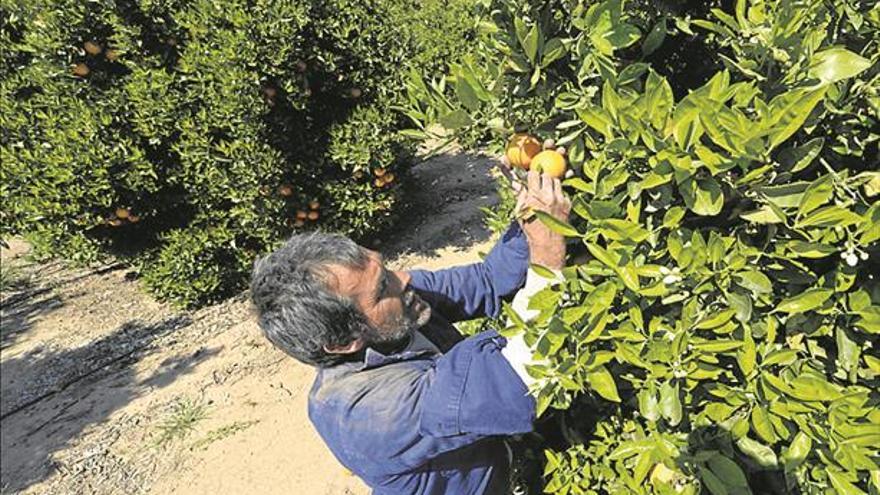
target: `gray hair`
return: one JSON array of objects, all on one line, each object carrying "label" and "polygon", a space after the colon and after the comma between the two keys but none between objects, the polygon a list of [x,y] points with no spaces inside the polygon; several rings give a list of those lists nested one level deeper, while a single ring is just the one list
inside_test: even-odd
[{"label": "gray hair", "polygon": [[342,235],[321,233],[294,234],[277,250],[256,260],[252,271],[250,287],[251,299],[258,313],[259,325],[267,339],[281,350],[302,362],[316,366],[328,366],[343,361],[346,355],[327,353],[324,346],[342,346],[369,332],[369,326],[363,314],[350,299],[339,296],[328,288],[325,269],[330,265],[364,268],[368,261],[365,251],[353,241]]}]

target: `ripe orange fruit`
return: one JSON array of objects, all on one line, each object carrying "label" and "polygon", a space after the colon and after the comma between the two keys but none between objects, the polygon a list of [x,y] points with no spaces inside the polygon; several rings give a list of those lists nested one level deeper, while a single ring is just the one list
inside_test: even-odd
[{"label": "ripe orange fruit", "polygon": [[85,64],[83,63],[79,63],[74,67],[73,72],[76,76],[83,77],[87,76],[90,72],[90,71],[89,67]]},{"label": "ripe orange fruit", "polygon": [[384,186],[385,183],[384,182],[381,178],[377,178],[374,180],[374,184],[376,187],[380,187]]},{"label": "ripe orange fruit", "polygon": [[362,94],[362,90],[359,88],[352,88],[349,93],[352,98],[358,98],[363,95]]},{"label": "ripe orange fruit", "polygon": [[320,205],[320,203],[316,200],[314,200],[309,203],[309,205],[310,209],[315,210],[319,209]]},{"label": "ripe orange fruit", "polygon": [[386,171],[384,168],[377,168],[373,170],[374,174],[374,175],[378,177],[383,177],[381,176],[385,175]]},{"label": "ripe orange fruit", "polygon": [[128,218],[129,222],[134,223],[136,223],[140,221],[140,216],[131,214]]},{"label": "ripe orange fruit", "polygon": [[84,48],[87,53],[91,55],[96,55],[100,53],[103,49],[101,45],[93,41],[86,41],[84,44]]},{"label": "ripe orange fruit", "polygon": [[306,219],[308,215],[307,211],[299,210],[296,213],[296,218],[302,220]]},{"label": "ripe orange fruit", "polygon": [[105,53],[105,56],[107,60],[111,61],[111,62],[116,60],[119,56],[117,51],[108,49]]},{"label": "ripe orange fruit", "polygon": [[117,218],[110,220],[109,219],[108,224],[113,227],[118,227],[122,225],[123,223],[124,222],[120,219]]},{"label": "ripe orange fruit", "polygon": [[115,212],[116,216],[121,219],[125,219],[129,217],[131,213],[129,209],[125,208],[117,208]]},{"label": "ripe orange fruit", "polygon": [[392,173],[387,173],[386,175],[382,177],[383,183],[388,184],[394,181],[395,177],[396,176]]},{"label": "ripe orange fruit", "polygon": [[278,187],[278,193],[282,196],[288,197],[292,195],[293,194],[293,190],[291,186],[287,184],[285,184]]},{"label": "ripe orange fruit", "polygon": [[512,136],[508,142],[505,155],[511,165],[528,170],[533,159],[541,150],[541,143],[533,136],[523,133],[517,133]]},{"label": "ripe orange fruit", "polygon": [[305,221],[302,219],[297,219],[293,224],[294,227],[301,227],[305,225]]},{"label": "ripe orange fruit", "polygon": [[313,221],[318,219],[320,215],[319,216],[319,212],[315,211],[312,211],[308,213],[308,219]]},{"label": "ripe orange fruit", "polygon": [[562,178],[566,170],[566,161],[564,157],[556,151],[550,150],[544,150],[536,155],[531,161],[531,168],[541,173],[550,175],[555,178]]}]

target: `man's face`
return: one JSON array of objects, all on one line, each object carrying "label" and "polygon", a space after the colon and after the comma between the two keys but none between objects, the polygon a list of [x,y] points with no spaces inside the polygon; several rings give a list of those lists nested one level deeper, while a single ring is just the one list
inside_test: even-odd
[{"label": "man's face", "polygon": [[364,345],[388,343],[400,341],[429,320],[431,313],[431,307],[411,289],[404,290],[410,276],[404,272],[394,272],[386,269],[381,255],[373,250],[366,250],[368,261],[364,269],[334,265],[329,267],[328,285],[339,295],[350,298],[363,313],[373,330],[372,334],[363,337],[363,344],[352,351],[356,351]]}]

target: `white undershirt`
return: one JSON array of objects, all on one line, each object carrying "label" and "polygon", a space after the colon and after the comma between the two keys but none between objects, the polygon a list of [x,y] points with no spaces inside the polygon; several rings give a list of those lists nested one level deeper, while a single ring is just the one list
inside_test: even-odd
[{"label": "white undershirt", "polygon": [[[529,269],[527,275],[525,284],[514,297],[511,307],[525,322],[538,315],[541,311],[527,308],[530,298],[549,285],[561,282],[564,278],[559,270],[552,270],[557,278],[549,279],[544,277]],[[530,387],[536,380],[526,372],[526,365],[533,363],[531,350],[524,340],[524,333],[521,332],[515,336],[507,338],[507,346],[502,349],[502,354],[508,361],[526,386]]]}]

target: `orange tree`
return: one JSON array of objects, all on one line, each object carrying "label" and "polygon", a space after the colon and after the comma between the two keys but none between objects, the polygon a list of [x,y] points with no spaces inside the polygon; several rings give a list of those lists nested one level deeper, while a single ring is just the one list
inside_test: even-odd
[{"label": "orange tree", "polygon": [[[347,2],[336,0],[227,1],[191,0],[23,1],[1,0],[0,5],[0,65],[1,238],[24,234],[40,256],[56,256],[87,264],[112,254],[131,263],[154,294],[184,305],[204,304],[243,288],[253,258],[296,230],[320,228],[339,230],[361,239],[389,225],[398,206],[411,152],[400,134],[402,117],[386,109],[401,101],[406,67],[428,72],[443,68],[449,56],[460,53],[471,28],[467,2],[374,0]],[[374,180],[376,168],[387,172],[381,181]]]},{"label": "orange tree", "polygon": [[650,1],[484,1],[478,51],[454,64],[446,78],[410,77],[406,113],[423,133],[437,122],[470,142],[484,142],[499,153],[512,132],[526,130],[565,146],[576,175],[564,182],[574,202],[570,223],[540,218],[570,240],[578,260],[563,270],[565,281],[536,295],[529,304],[541,314],[527,323],[508,310],[509,333],[524,332],[535,358],[530,370],[540,413],[558,408],[565,440],[545,449],[544,490],[549,493],[713,493],[880,493],[880,338],[880,249],[880,186],[877,115],[880,108],[880,8],[874,2],[757,0],[694,2]]}]

